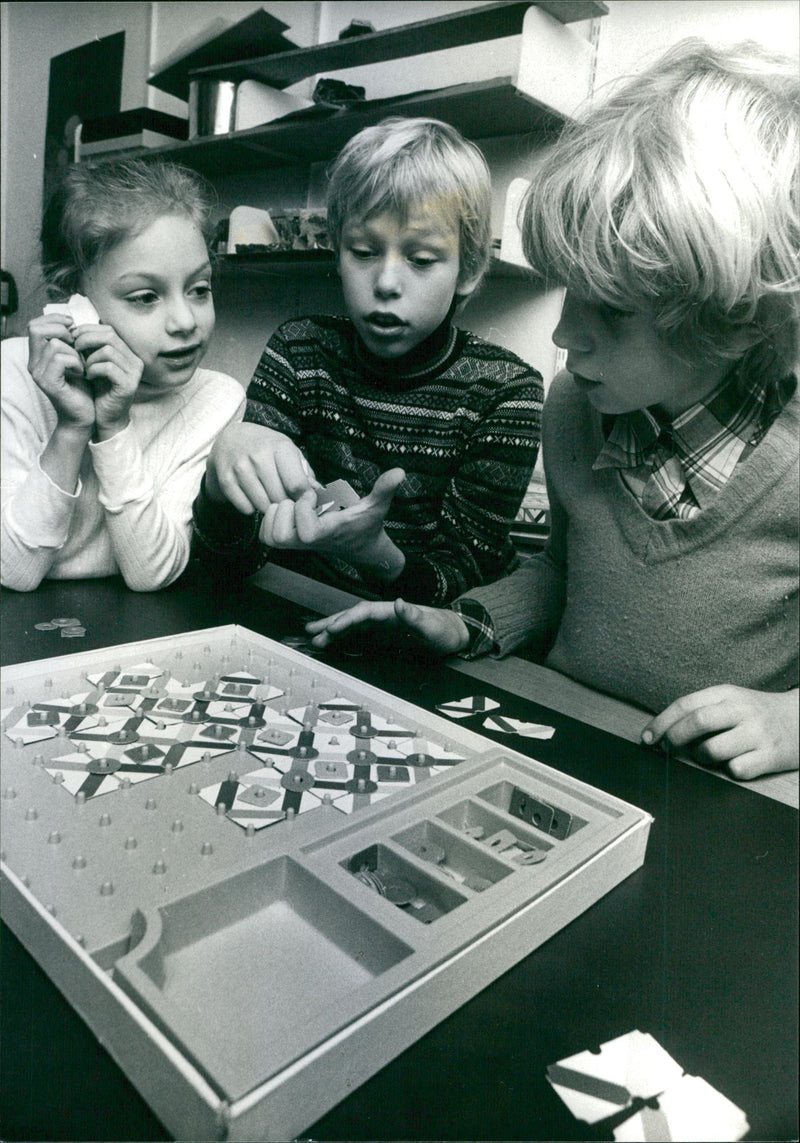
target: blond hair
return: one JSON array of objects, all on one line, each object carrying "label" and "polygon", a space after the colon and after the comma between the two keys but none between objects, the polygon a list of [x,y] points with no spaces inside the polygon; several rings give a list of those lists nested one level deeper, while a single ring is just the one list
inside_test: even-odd
[{"label": "blond hair", "polygon": [[685,350],[712,360],[743,355],[733,348],[735,332],[747,326],[757,334],[748,363],[769,381],[790,371],[797,361],[800,231],[798,215],[798,120],[800,89],[796,64],[749,42],[719,49],[695,38],[676,45],[653,66],[565,131],[534,174],[521,219],[525,256],[540,276],[580,290],[614,307],[650,310],[660,333]]},{"label": "blond hair", "polygon": [[459,236],[460,282],[479,279],[487,268],[491,249],[491,181],[486,161],[477,147],[463,138],[454,127],[434,119],[391,117],[359,132],[346,144],[331,167],[327,203],[329,233],[336,250],[340,245],[346,220],[391,211],[406,220],[415,206],[424,205],[439,212]]}]

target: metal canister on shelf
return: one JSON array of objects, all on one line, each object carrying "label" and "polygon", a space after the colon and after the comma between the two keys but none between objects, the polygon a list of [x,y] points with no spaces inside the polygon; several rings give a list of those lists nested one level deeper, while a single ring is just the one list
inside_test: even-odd
[{"label": "metal canister on shelf", "polygon": [[189,139],[212,135],[226,134],[235,130],[236,102],[237,84],[231,81],[198,78],[191,80],[189,96]]}]

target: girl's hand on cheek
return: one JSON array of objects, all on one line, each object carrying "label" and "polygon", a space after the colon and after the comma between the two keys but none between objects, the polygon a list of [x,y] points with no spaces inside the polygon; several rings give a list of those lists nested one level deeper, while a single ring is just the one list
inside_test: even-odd
[{"label": "girl's hand on cheek", "polygon": [[74,344],[74,336],[71,330],[71,319],[67,314],[55,314],[41,315],[30,322],[28,328],[29,354],[29,370],[35,383],[48,398],[56,411],[60,426],[91,429],[95,421],[95,411],[92,389],[84,375],[84,362]]},{"label": "girl's hand on cheek", "polygon": [[92,387],[98,440],[105,440],[126,428],[129,422],[129,412],[142,377],[144,363],[132,351],[110,325],[82,326],[76,330],[75,346],[83,355],[86,365],[86,378]]}]

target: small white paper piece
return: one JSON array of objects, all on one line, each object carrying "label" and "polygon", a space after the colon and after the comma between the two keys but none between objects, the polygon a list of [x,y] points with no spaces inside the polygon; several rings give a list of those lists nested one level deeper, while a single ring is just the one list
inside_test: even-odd
[{"label": "small white paper piece", "polygon": [[548,1079],[559,1096],[576,1117],[588,1123],[596,1123],[630,1104],[633,1096],[648,1099],[658,1095],[680,1079],[683,1073],[681,1066],[665,1051],[651,1035],[635,1030],[602,1044],[599,1053],[585,1051],[559,1061],[548,1069]]},{"label": "small white paper piece", "polygon": [[700,1077],[685,1075],[658,1097],[658,1110],[646,1107],[614,1129],[614,1136],[618,1143],[659,1143],[663,1140],[675,1140],[684,1143],[724,1143],[741,1140],[749,1130],[749,1124],[744,1112]]},{"label": "small white paper piece", "polygon": [[67,302],[45,304],[43,314],[60,313],[66,313],[71,317],[75,326],[87,324],[100,324],[100,318],[96,309],[88,297],[76,293],[71,296]]},{"label": "small white paper piece", "polygon": [[350,507],[359,502],[360,497],[346,480],[338,479],[317,490],[317,514],[321,515],[331,509],[339,510]]},{"label": "small white paper piece", "polygon": [[496,715],[487,718],[484,723],[485,728],[503,733],[516,734],[525,737],[541,739],[550,739],[555,733],[555,728],[542,724],[530,723],[504,716]]},{"label": "small white paper piece", "polygon": [[499,707],[499,703],[492,699],[485,696],[471,696],[438,705],[436,709],[449,717],[457,719],[469,717],[473,715],[486,713]]}]

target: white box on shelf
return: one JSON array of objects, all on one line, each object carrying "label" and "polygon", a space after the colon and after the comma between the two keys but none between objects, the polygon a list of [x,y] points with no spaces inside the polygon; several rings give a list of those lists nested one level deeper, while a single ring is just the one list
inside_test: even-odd
[{"label": "white box on shelf", "polygon": [[521,93],[568,117],[573,117],[591,95],[592,73],[595,51],[593,44],[578,33],[537,7],[533,6],[525,13],[516,86]]},{"label": "white box on shelf", "polygon": [[274,88],[254,80],[246,80],[238,84],[236,96],[235,131],[243,130],[268,123],[299,109],[314,105],[311,100],[292,93]]}]

